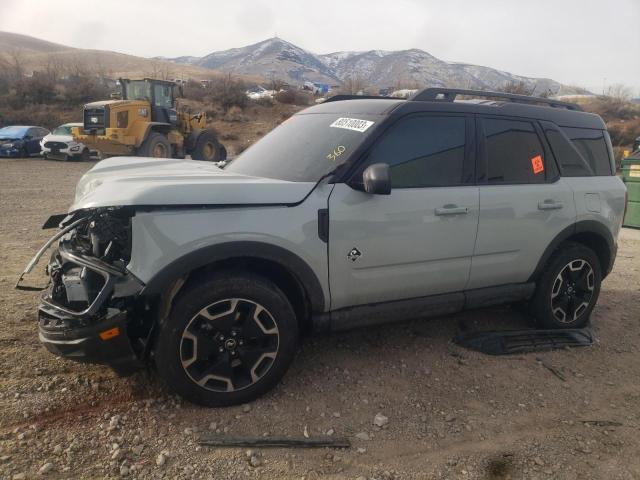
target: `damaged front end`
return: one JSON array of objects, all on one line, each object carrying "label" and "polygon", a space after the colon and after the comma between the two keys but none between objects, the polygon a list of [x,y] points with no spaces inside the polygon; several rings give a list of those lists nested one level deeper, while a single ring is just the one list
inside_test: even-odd
[{"label": "damaged front end", "polygon": [[120,374],[127,374],[140,366],[145,344],[142,338],[148,330],[144,320],[144,309],[138,295],[145,285],[126,269],[131,253],[131,220],[133,212],[125,208],[103,208],[75,212],[67,217],[60,223],[61,231],[44,245],[29,264],[18,281],[17,289],[33,289],[21,285],[24,275],[30,272],[47,250],[57,242],[45,271],[49,279],[49,284],[42,294],[38,310],[40,340],[49,351],[57,355],[84,362],[107,364]]}]

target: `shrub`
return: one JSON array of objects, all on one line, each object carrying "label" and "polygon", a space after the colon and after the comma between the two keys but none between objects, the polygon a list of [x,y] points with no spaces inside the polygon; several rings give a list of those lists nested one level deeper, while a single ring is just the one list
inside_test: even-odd
[{"label": "shrub", "polygon": [[62,82],[64,93],[63,101],[68,105],[73,106],[81,105],[93,101],[108,99],[111,92],[109,88],[102,84],[97,77],[94,77],[87,74],[78,74],[71,76]]},{"label": "shrub", "polygon": [[197,101],[202,102],[205,98],[207,94],[207,89],[203,87],[200,83],[193,80],[189,80],[182,88],[182,95],[185,99]]},{"label": "shrub", "polygon": [[313,95],[297,90],[290,89],[278,92],[274,99],[280,103],[292,105],[308,105],[312,103]]},{"label": "shrub", "polygon": [[244,82],[234,78],[229,74],[213,80],[208,91],[208,96],[212,103],[217,104],[222,108],[225,115],[234,107],[242,109],[248,104],[248,98],[245,93],[246,89]]}]

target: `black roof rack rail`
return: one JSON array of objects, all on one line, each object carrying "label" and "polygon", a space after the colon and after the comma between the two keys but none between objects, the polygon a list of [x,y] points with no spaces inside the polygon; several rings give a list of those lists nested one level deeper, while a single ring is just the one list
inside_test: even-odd
[{"label": "black roof rack rail", "polygon": [[515,103],[532,104],[542,104],[553,107],[560,108],[565,108],[569,110],[582,111],[582,109],[579,105],[572,103],[564,102],[546,98],[508,93],[488,91],[445,88],[434,88],[432,87],[421,90],[408,99],[412,101],[439,101],[454,102],[457,95],[465,95],[469,96],[504,99]]},{"label": "black roof rack rail", "polygon": [[323,103],[338,101],[350,100],[367,99],[382,99],[403,100],[400,98],[389,97],[379,96],[362,95],[344,94],[339,94],[333,96],[326,99]]}]

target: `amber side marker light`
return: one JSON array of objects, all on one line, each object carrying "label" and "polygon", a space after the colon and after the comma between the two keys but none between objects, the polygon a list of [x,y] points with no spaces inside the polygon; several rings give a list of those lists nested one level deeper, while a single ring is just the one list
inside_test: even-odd
[{"label": "amber side marker light", "polygon": [[103,340],[108,340],[120,335],[120,331],[118,326],[113,328],[109,329],[99,333],[100,338]]}]

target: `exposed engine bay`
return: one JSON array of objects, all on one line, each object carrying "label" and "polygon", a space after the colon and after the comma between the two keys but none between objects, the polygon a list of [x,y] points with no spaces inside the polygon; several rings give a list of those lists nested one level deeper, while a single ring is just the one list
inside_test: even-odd
[{"label": "exposed engine bay", "polygon": [[[124,211],[110,211],[94,212],[75,228],[61,238],[58,250],[53,253],[46,271],[52,282],[51,297],[53,301],[76,311],[83,311],[94,301],[105,284],[107,278],[98,268],[107,266],[119,271],[124,273],[131,254],[130,216]],[[61,251],[87,259],[95,260],[96,269],[76,263],[62,254]]]},{"label": "exposed engine bay", "polygon": [[[103,351],[107,346],[99,342],[109,340],[109,355],[106,359],[115,369],[124,372],[140,358],[149,329],[138,294],[145,285],[125,269],[131,257],[131,219],[134,214],[132,210],[124,208],[104,208],[73,212],[60,222],[61,231],[46,243],[29,264],[18,281],[17,288],[34,289],[20,285],[25,274],[30,272],[49,248],[54,247],[45,270],[50,282],[42,294],[39,309],[40,339],[48,349],[59,355],[76,356],[79,360],[103,362],[106,356]],[[120,351],[120,355],[113,355],[114,349]],[[44,226],[53,226],[51,219]]]}]

